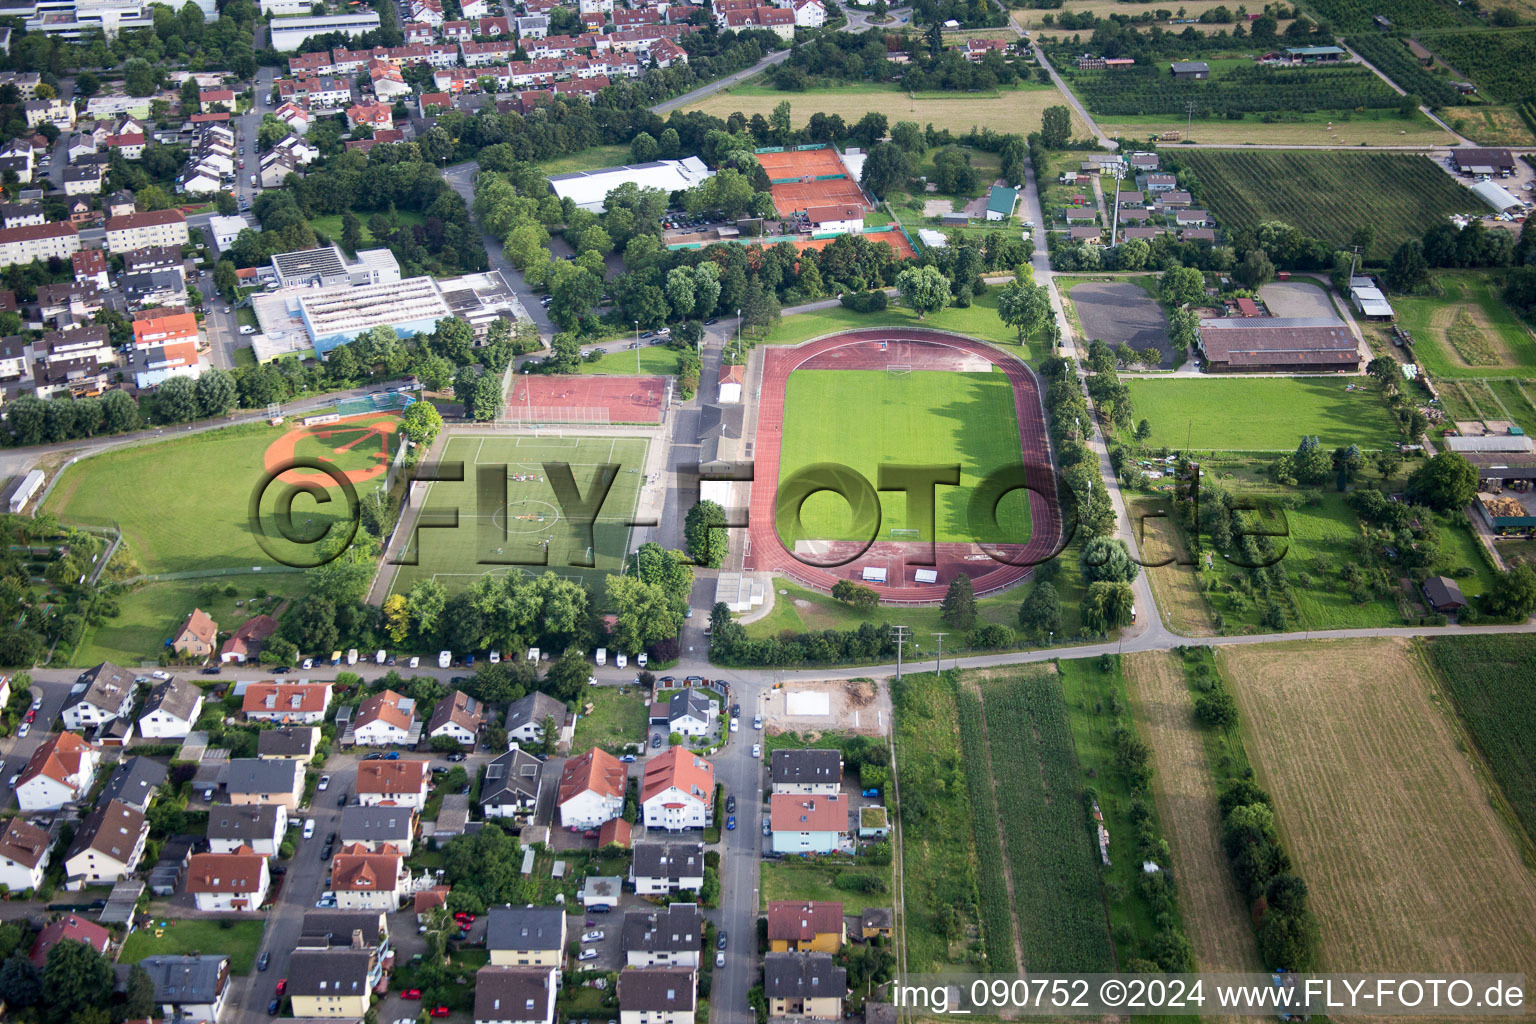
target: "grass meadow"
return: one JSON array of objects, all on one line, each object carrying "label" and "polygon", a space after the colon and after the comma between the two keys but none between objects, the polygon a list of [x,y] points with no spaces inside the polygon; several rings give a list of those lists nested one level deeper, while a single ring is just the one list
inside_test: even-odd
[{"label": "grass meadow", "polygon": [[249,974],[253,968],[265,923],[264,919],[220,920],[209,919],[177,919],[168,921],[160,936],[156,936],[154,927],[140,927],[124,940],[120,962],[124,964],[137,963],[148,956],[221,953],[230,956],[230,972],[239,975]]},{"label": "grass meadow", "polygon": [[[935,487],[935,535],[926,523],[908,522],[907,495],[897,491],[881,492],[880,538],[889,537],[889,529],[922,529],[921,539],[967,543],[973,539],[967,507],[975,487],[991,471],[1022,462],[1013,394],[1006,374],[918,371],[894,376],[883,370],[797,370],[787,379],[780,481],[808,465],[831,462],[855,469],[876,487],[880,464],[960,465],[960,485]],[[855,539],[849,507],[842,497],[825,491],[811,496],[799,510],[802,530],[794,529],[793,509],[780,511],[779,532],[791,548],[797,539],[828,540]],[[1008,494],[999,507],[998,521],[1009,541],[1020,543],[1029,536],[1029,512],[1024,491]]]},{"label": "grass meadow", "polygon": [[1536,335],[1500,300],[1496,283],[1485,273],[1439,273],[1434,277],[1440,296],[1391,296],[1398,323],[1412,335],[1414,356],[1435,378],[1536,377]]},{"label": "grass meadow", "polygon": [[1374,387],[1347,392],[1348,383],[1359,383],[1357,378],[1128,378],[1136,422],[1147,418],[1153,430],[1148,445],[1179,450],[1294,451],[1302,436],[1317,435],[1325,448],[1356,443],[1364,449],[1381,448],[1398,440],[1398,427]]}]

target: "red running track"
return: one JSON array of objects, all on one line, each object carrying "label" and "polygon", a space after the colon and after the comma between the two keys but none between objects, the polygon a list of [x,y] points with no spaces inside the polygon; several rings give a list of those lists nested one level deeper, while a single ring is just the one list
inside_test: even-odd
[{"label": "red running track", "polygon": [[[1025,580],[1037,564],[1058,553],[1061,517],[1039,383],[1028,367],[982,343],[958,335],[913,328],[868,328],[844,332],[791,347],[766,350],[755,446],[755,475],[750,506],[750,552],[745,563],[749,570],[779,572],[802,584],[827,592],[841,579],[860,581],[864,567],[886,567],[888,583],[876,586],[882,601],[921,603],[942,601],[950,581],[964,570],[978,594],[996,592]],[[910,365],[913,370],[956,370],[979,360],[1001,367],[1012,385],[1032,519],[1032,534],[1027,544],[995,546],[1007,562],[991,558],[979,544],[932,544],[937,564],[920,566],[938,571],[938,583],[916,583],[908,559],[929,549],[927,543],[878,541],[851,562],[833,568],[806,564],[785,547],[776,530],[776,510],[787,377],[796,369],[883,369],[890,365]],[[858,544],[836,545],[836,551],[854,554]],[[884,342],[905,342],[897,350],[882,348]]]}]

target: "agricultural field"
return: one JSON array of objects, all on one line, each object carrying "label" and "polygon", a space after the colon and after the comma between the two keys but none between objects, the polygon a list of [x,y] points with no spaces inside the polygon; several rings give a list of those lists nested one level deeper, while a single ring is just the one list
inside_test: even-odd
[{"label": "agricultural field", "polygon": [[1364,32],[1357,35],[1351,35],[1348,41],[1349,47],[1406,91],[1418,96],[1429,106],[1459,107],[1465,101],[1454,87],[1452,77],[1445,70],[1426,68],[1412,53],[1404,39],[1373,32]]},{"label": "agricultural field", "polygon": [[1530,71],[1536,64],[1536,29],[1524,28],[1498,31],[1444,31],[1419,33],[1416,38],[1437,57],[1471,80],[1486,98],[1505,103],[1520,103],[1536,97],[1536,79]]},{"label": "agricultural field", "polygon": [[1491,804],[1476,767],[1477,755],[1463,747],[1453,711],[1437,698],[1426,668],[1406,639],[1361,639],[1218,648],[1217,663],[1237,703],[1257,780],[1272,796],[1281,835],[1310,891],[1310,903],[1320,923],[1320,971],[1389,971],[1407,964],[1435,963],[1437,969],[1530,972],[1536,967],[1536,881],[1508,827]]},{"label": "agricultural field", "polygon": [[[874,482],[879,464],[893,459],[938,465],[960,462],[962,486],[939,488],[936,497],[936,537],[929,537],[927,524],[907,523],[905,498],[898,492],[881,492],[881,529],[921,528],[923,539],[945,543],[972,540],[967,507],[975,484],[998,467],[1021,464],[1022,457],[1012,390],[1006,375],[999,371],[976,373],[918,371],[894,376],[882,370],[798,370],[788,376],[780,473],[785,479],[804,466],[831,461],[853,468]],[[801,539],[828,540],[856,539],[847,502],[839,495],[823,492],[811,496],[797,511],[802,530],[795,530],[795,509],[782,510],[778,530],[789,546]],[[1000,504],[997,518],[1011,540],[1029,535],[1029,512],[1024,491],[1015,491]]]},{"label": "agricultural field", "polygon": [[[1321,111],[1398,110],[1399,95],[1369,70],[1358,66],[1283,68],[1263,66],[1249,59],[1209,59],[1210,77],[1204,80],[1173,79],[1163,59],[1116,70],[1078,71],[1067,49],[1053,52],[1053,62],[1074,91],[1095,117],[1116,118],[1152,115],[1181,119],[1187,117],[1187,104],[1194,102],[1202,119],[1243,118],[1272,113],[1315,113]],[[1180,59],[1176,53],[1167,59]]]},{"label": "agricultural field", "polygon": [[1170,517],[1170,500],[1160,497],[1138,496],[1126,491],[1129,513],[1137,533],[1148,582],[1152,588],[1157,608],[1169,628],[1185,636],[1211,636],[1217,633],[1205,598],[1199,590],[1199,579],[1194,560],[1177,526]]},{"label": "agricultural field", "polygon": [[[904,94],[895,84],[840,84],[835,88],[797,92],[780,91],[754,81],[724,89],[687,108],[724,118],[738,111],[749,117],[759,114],[767,118],[781,101],[790,103],[794,127],[804,127],[813,113],[838,114],[851,125],[868,112],[884,113],[892,124],[905,120],[963,133],[972,126],[1002,132],[1019,132],[1022,126],[1038,126],[1045,107],[1067,104],[1064,96],[1052,85],[1031,84],[1002,89],[993,94],[939,93]],[[1073,113],[1073,137],[1084,138],[1090,135],[1086,125]]]},{"label": "agricultural field", "polygon": [[[1447,0],[1382,0],[1376,3],[1369,0],[1310,0],[1309,5],[1317,15],[1331,22],[1336,29],[1351,33],[1366,29],[1374,30],[1372,18],[1376,15],[1386,15],[1396,30],[1409,30],[1477,24],[1472,18],[1461,12],[1456,4]],[[1348,41],[1353,45],[1354,37]]]},{"label": "agricultural field", "polygon": [[1536,707],[1529,698],[1530,681],[1536,677],[1536,636],[1515,634],[1498,636],[1437,637],[1426,641],[1430,660],[1448,691],[1512,813],[1525,833],[1526,843],[1536,839]]},{"label": "agricultural field", "polygon": [[[988,751],[979,689],[969,680],[959,686],[956,694],[959,726],[966,767],[966,783],[972,809],[975,847],[980,891],[990,894],[1011,894],[1005,869],[997,801],[993,783],[994,765]],[[1018,969],[1015,920],[1012,899],[990,898],[980,902],[982,935],[988,971],[1001,973]]]},{"label": "agricultural field", "polygon": [[1338,378],[1207,378],[1127,378],[1132,400],[1134,420],[1148,419],[1153,431],[1147,445],[1154,448],[1243,451],[1293,451],[1303,435],[1316,435],[1327,448],[1355,443],[1368,450],[1395,444],[1399,436],[1398,426],[1373,385],[1346,392],[1348,381]]},{"label": "agricultural field", "polygon": [[1222,844],[1215,761],[1206,748],[1206,733],[1196,724],[1184,667],[1175,652],[1144,652],[1122,658],[1131,714],[1152,753],[1153,772],[1152,793],[1171,852],[1173,876],[1177,879],[1179,907],[1200,971],[1256,971],[1262,969],[1245,907],[1233,882]]},{"label": "agricultural field", "polygon": [[[1170,9],[1157,4],[1135,2],[1131,0],[1067,0],[1060,9],[1017,9],[1011,12],[1014,22],[1025,30],[1050,32],[1059,20],[1069,15],[1074,16],[1090,14],[1103,19],[1117,14],[1133,18],[1148,14],[1156,16],[1159,10],[1171,14]],[[1188,28],[1204,34],[1222,31],[1231,32],[1232,24],[1212,23],[1174,24],[1172,19],[1142,24],[1159,24],[1166,30],[1181,32]],[[1195,18],[1204,13],[1224,5],[1222,0],[1189,0],[1179,6],[1184,10],[1186,18]],[[1288,18],[1277,21],[1278,30],[1283,32],[1293,19]],[[1225,4],[1230,13],[1231,4]]]},{"label": "agricultural field", "polygon": [[1503,147],[1528,147],[1536,145],[1536,136],[1516,105],[1473,105],[1475,106],[1437,108],[1434,112],[1454,130],[1481,145]]},{"label": "agricultural field", "polygon": [[1440,294],[1436,296],[1392,296],[1392,303],[1399,324],[1413,336],[1413,356],[1434,378],[1536,377],[1536,334],[1499,298],[1497,282],[1484,272],[1440,272],[1433,277]]},{"label": "agricultural field", "polygon": [[1332,147],[1433,147],[1453,144],[1453,137],[1417,110],[1408,120],[1400,117],[1396,109],[1352,109],[1291,113],[1265,118],[1252,116],[1237,120],[1210,118],[1195,121],[1192,127],[1181,117],[1170,115],[1095,117],[1104,132],[1131,140],[1152,139],[1163,133],[1178,132],[1181,139],[1207,145],[1240,146],[1254,145]]},{"label": "agricultural field", "polygon": [[966,787],[956,787],[956,776],[969,770],[961,749],[955,672],[942,675],[907,673],[891,687],[894,718],[894,742],[899,788],[899,824],[904,902],[902,913],[908,968],[915,972],[976,968],[976,961],[967,951],[970,931],[980,926],[973,810]]},{"label": "agricultural field", "polygon": [[[999,803],[1009,809],[1002,822],[1005,854],[1013,883],[1014,911],[1022,937],[1022,959],[1027,971],[1086,972],[1113,970],[1115,958],[1109,935],[1095,844],[1091,837],[1088,811],[1082,799],[1081,773],[1061,684],[1053,665],[1034,665],[983,673],[980,686],[995,789]],[[972,761],[966,770],[980,770]]]},{"label": "agricultural field", "polygon": [[[1278,220],[1340,247],[1347,245],[1354,230],[1367,225],[1376,231],[1369,258],[1385,259],[1405,241],[1422,237],[1425,227],[1457,212],[1481,212],[1479,201],[1427,157],[1412,154],[1382,153],[1193,150],[1178,152],[1176,161],[1199,179],[1193,191],[1228,230],[1257,227],[1262,222]],[[1284,190],[1270,187],[1277,181],[1288,182]]]}]

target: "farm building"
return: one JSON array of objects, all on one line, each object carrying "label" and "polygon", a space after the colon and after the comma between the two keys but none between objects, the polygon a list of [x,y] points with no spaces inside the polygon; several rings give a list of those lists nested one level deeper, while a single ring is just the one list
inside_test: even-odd
[{"label": "farm building", "polygon": [[1391,319],[1394,315],[1394,311],[1383,293],[1370,277],[1356,277],[1350,279],[1350,295],[1352,304],[1362,316],[1372,319]]},{"label": "farm building", "polygon": [[1480,492],[1476,498],[1479,510],[1492,531],[1499,534],[1512,533],[1527,533],[1536,529],[1536,510],[1529,508],[1517,498]]},{"label": "farm building", "polygon": [[1468,602],[1455,581],[1445,576],[1434,576],[1424,581],[1422,588],[1426,602],[1432,610],[1445,614],[1453,613],[1467,606]]},{"label": "farm building", "polygon": [[1198,344],[1207,372],[1308,372],[1357,371],[1360,366],[1359,344],[1342,321],[1326,318],[1229,318],[1200,320]]},{"label": "farm building", "polygon": [[1261,317],[1266,315],[1262,310],[1253,299],[1245,297],[1239,297],[1236,301],[1238,315],[1244,317]]},{"label": "farm building", "polygon": [[1459,172],[1466,175],[1486,174],[1511,175],[1514,171],[1517,164],[1511,151],[1507,149],[1475,148],[1459,148],[1451,150]]},{"label": "farm building", "polygon": [[1177,79],[1204,80],[1209,78],[1209,63],[1196,61],[1194,62],[1171,62],[1170,67],[1172,76]]},{"label": "farm building", "polygon": [[986,215],[987,221],[1001,221],[1009,219],[1012,215],[1018,196],[1017,190],[1006,186],[994,185],[991,189],[989,194]]},{"label": "farm building", "polygon": [[1536,444],[1530,436],[1522,433],[1507,433],[1505,434],[1484,434],[1469,436],[1453,435],[1443,438],[1447,450],[1458,453],[1530,453],[1536,450]]},{"label": "farm building", "polygon": [[1322,46],[1292,47],[1285,50],[1286,57],[1293,62],[1308,63],[1335,63],[1342,60],[1345,52],[1341,47],[1331,46]]},{"label": "farm building", "polygon": [[1496,211],[1500,213],[1516,212],[1524,208],[1524,202],[1502,186],[1490,181],[1482,181],[1468,186],[1471,191]]}]

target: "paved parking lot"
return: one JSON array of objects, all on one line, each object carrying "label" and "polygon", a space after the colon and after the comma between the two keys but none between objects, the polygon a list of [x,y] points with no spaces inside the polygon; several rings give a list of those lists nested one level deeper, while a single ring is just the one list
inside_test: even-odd
[{"label": "paved parking lot", "polygon": [[1156,348],[1163,355],[1158,367],[1170,369],[1175,367],[1174,355],[1168,336],[1168,323],[1161,307],[1139,284],[1128,282],[1087,282],[1074,285],[1070,290],[1070,300],[1076,309],[1085,339],[1103,341],[1113,348],[1123,343],[1140,352],[1148,348]]},{"label": "paved parking lot", "polygon": [[1310,281],[1291,281],[1287,282],[1272,282],[1261,287],[1259,294],[1272,316],[1290,318],[1325,317],[1337,318],[1337,311],[1323,288]]}]

